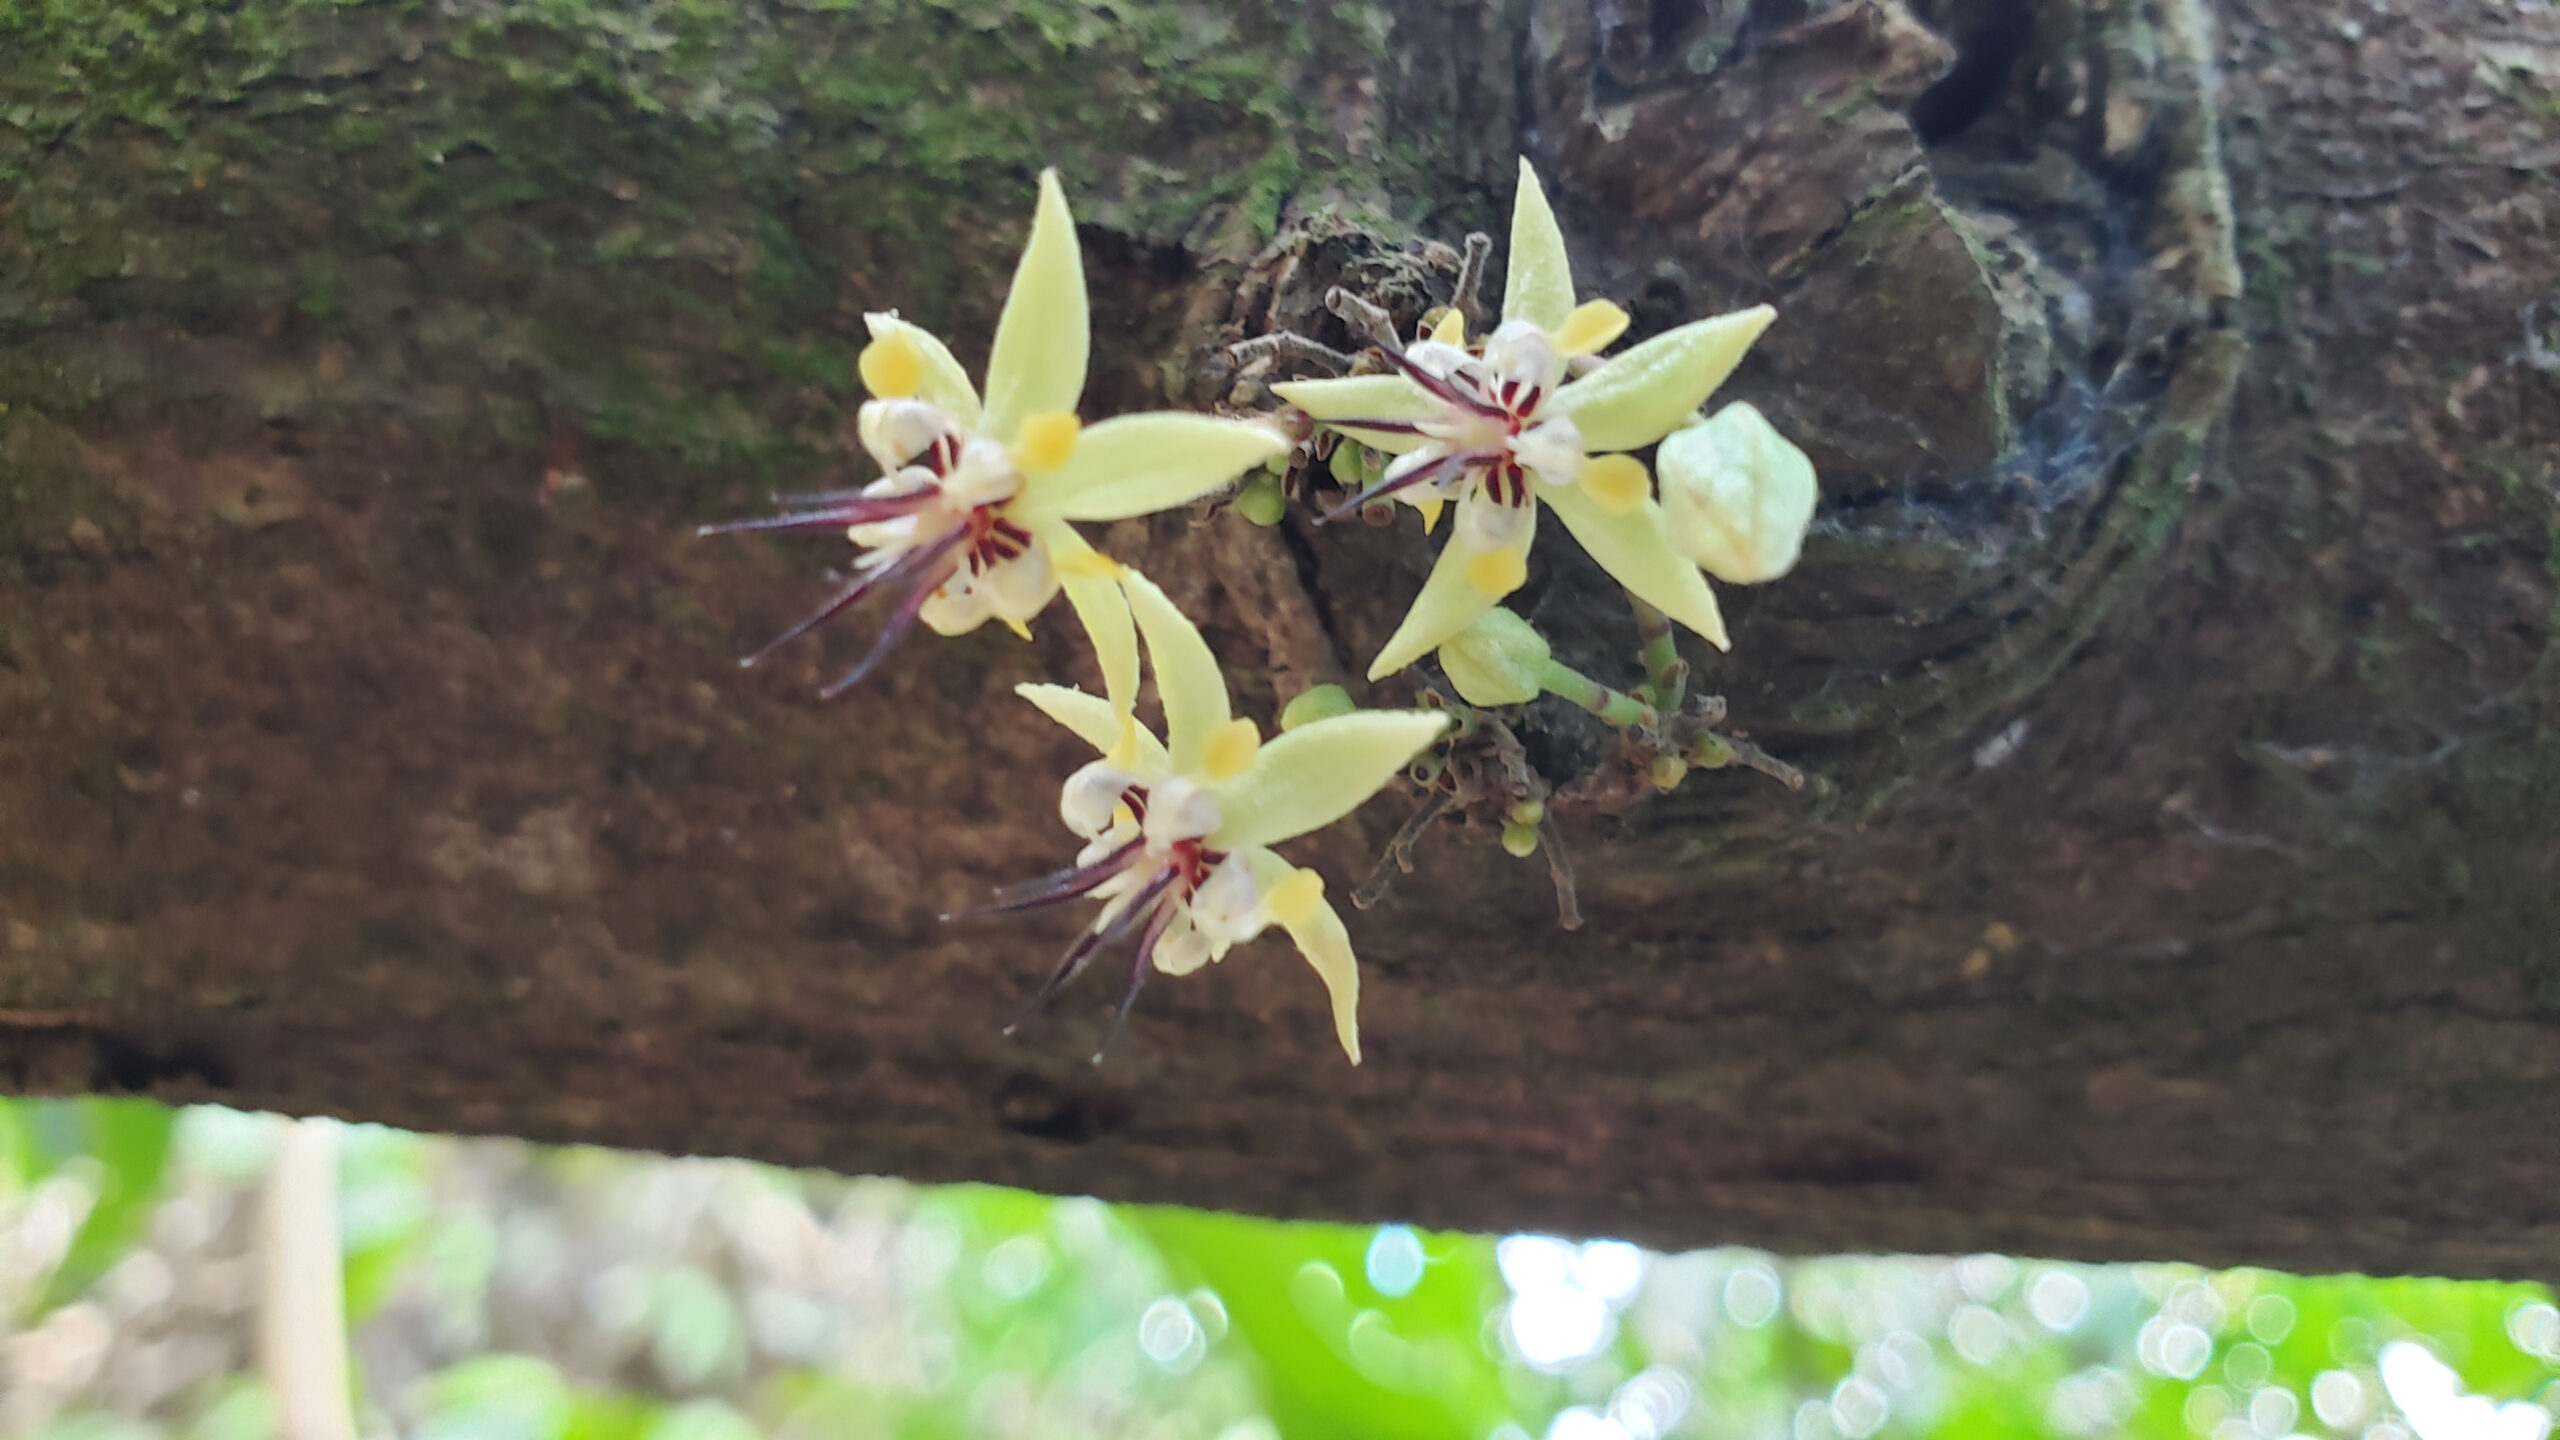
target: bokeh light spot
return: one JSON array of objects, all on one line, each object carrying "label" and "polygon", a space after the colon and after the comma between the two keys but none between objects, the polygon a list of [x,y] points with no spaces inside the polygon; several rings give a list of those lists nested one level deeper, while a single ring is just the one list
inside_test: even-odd
[{"label": "bokeh light spot", "polygon": [[1738,1268],[1727,1278],[1723,1292],[1723,1304],[1728,1317],[1736,1324],[1745,1328],[1758,1329],[1768,1324],[1777,1314],[1783,1299],[1783,1293],[1777,1277],[1767,1266],[1754,1263]]},{"label": "bokeh light spot", "polygon": [[2089,1309],[2090,1293],[2078,1276],[2063,1270],[2047,1270],[2038,1276],[2027,1291],[2029,1313],[2047,1330],[2057,1333],[2067,1333],[2077,1326]]},{"label": "bokeh light spot", "polygon": [[2367,1414],[2368,1402],[2364,1383],[2353,1373],[2343,1370],[2330,1370],[2321,1373],[2313,1381],[2310,1392],[2314,1414],[2322,1424],[2333,1430],[2343,1431],[2351,1428]]},{"label": "bokeh light spot", "polygon": [[1197,1365],[1206,1352],[1206,1340],[1189,1305],[1182,1298],[1166,1297],[1154,1301],[1141,1316],[1138,1328],[1139,1346],[1153,1362],[1171,1373],[1183,1373]]},{"label": "bokeh light spot", "polygon": [[1426,1259],[1420,1240],[1413,1230],[1404,1226],[1385,1226],[1373,1235],[1365,1257],[1365,1273],[1371,1287],[1384,1298],[1397,1299],[1410,1294],[1423,1278]]},{"label": "bokeh light spot", "polygon": [[1861,1379],[1854,1377],[1841,1382],[1834,1390],[1831,1405],[1832,1419],[1839,1432],[1850,1440],[1864,1440],[1879,1430],[1890,1416],[1890,1402],[1882,1389]]}]

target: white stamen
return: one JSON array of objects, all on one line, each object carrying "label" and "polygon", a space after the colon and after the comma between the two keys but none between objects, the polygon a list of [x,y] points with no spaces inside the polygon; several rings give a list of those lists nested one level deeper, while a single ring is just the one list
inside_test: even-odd
[{"label": "white stamen", "polygon": [[1262,908],[1262,892],[1244,855],[1234,854],[1214,868],[1193,893],[1190,903],[1190,917],[1210,946],[1213,959],[1222,957],[1227,948],[1255,937],[1269,922]]},{"label": "white stamen", "polygon": [[1564,363],[1545,330],[1527,321],[1509,321],[1501,325],[1484,341],[1483,364],[1500,380],[1525,382],[1541,392],[1551,391],[1562,377]]},{"label": "white stamen", "polygon": [[1144,783],[1138,775],[1098,759],[1075,771],[1061,790],[1060,817],[1072,832],[1088,839],[1098,839],[1110,831],[1124,791]]},{"label": "white stamen", "polygon": [[921,400],[906,398],[866,401],[857,411],[857,437],[884,472],[897,472],[923,453],[939,438],[959,436],[961,428],[938,408]]},{"label": "white stamen", "polygon": [[1158,782],[1151,790],[1143,832],[1151,848],[1168,847],[1181,841],[1203,838],[1218,829],[1222,819],[1215,801],[1205,789],[1178,775]]},{"label": "white stamen", "polygon": [[1060,588],[1057,576],[1046,544],[1035,536],[1028,549],[1014,558],[1000,562],[978,576],[978,585],[991,611],[998,618],[1025,623],[1040,613]]},{"label": "white stamen", "polygon": [[1531,513],[1527,506],[1515,507],[1493,499],[1480,487],[1471,490],[1459,500],[1456,513],[1454,541],[1479,552],[1512,547],[1531,523]]},{"label": "white stamen", "polygon": [[1211,944],[1194,923],[1193,912],[1177,914],[1159,940],[1153,953],[1153,965],[1159,972],[1172,976],[1191,974],[1221,956],[1212,952]]},{"label": "white stamen", "polygon": [[943,481],[944,493],[955,507],[965,509],[1003,502],[1012,498],[1020,488],[1021,477],[1007,448],[991,439],[973,438],[962,447],[957,463]]},{"label": "white stamen", "polygon": [[1577,425],[1568,417],[1558,416],[1530,426],[1511,442],[1512,451],[1540,482],[1550,487],[1574,484],[1587,455]]}]

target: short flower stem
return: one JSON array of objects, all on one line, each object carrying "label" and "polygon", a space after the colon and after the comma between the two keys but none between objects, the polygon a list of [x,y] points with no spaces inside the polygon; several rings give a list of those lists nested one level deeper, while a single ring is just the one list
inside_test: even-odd
[{"label": "short flower stem", "polygon": [[1237,342],[1226,348],[1229,363],[1241,370],[1250,368],[1257,362],[1284,357],[1296,359],[1325,368],[1335,374],[1348,373],[1356,359],[1294,332],[1280,331]]},{"label": "short flower stem", "polygon": [[1473,737],[1481,727],[1484,718],[1481,712],[1435,687],[1425,685],[1416,699],[1423,708],[1445,710],[1456,719],[1446,738],[1453,740],[1465,740]]},{"label": "short flower stem", "polygon": [[1687,759],[1694,768],[1715,769],[1737,764],[1773,778],[1792,791],[1803,790],[1807,779],[1801,770],[1780,760],[1755,745],[1711,732],[1702,732]]},{"label": "short flower stem", "polygon": [[1665,613],[1629,592],[1628,597],[1641,639],[1640,658],[1645,668],[1655,704],[1668,713],[1680,710],[1687,676],[1687,664],[1678,654],[1671,621]]},{"label": "short flower stem", "polygon": [[1421,836],[1452,804],[1454,797],[1448,790],[1433,790],[1400,828],[1371,872],[1354,892],[1351,899],[1355,909],[1368,910],[1382,899],[1398,875],[1411,873],[1413,866],[1411,851]]},{"label": "short flower stem", "polygon": [[1568,931],[1580,928],[1583,918],[1579,909],[1576,881],[1570,858],[1563,845],[1552,815],[1542,817],[1538,827],[1542,849],[1547,858],[1557,899],[1559,927]]},{"label": "short flower stem", "polygon": [[1482,313],[1480,294],[1481,284],[1492,246],[1491,236],[1476,231],[1465,236],[1460,272],[1453,287],[1453,303],[1471,330],[1478,326]]},{"label": "short flower stem", "polygon": [[1657,711],[1634,696],[1601,684],[1551,659],[1540,672],[1540,688],[1591,712],[1613,727],[1621,729],[1656,725],[1659,719]]}]

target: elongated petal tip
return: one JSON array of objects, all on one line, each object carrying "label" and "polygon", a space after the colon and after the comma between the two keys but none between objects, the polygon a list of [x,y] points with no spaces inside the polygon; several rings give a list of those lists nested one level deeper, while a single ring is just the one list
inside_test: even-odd
[{"label": "elongated petal tip", "polygon": [[1042,172],[1035,216],[990,352],[980,433],[1010,444],[1027,418],[1046,412],[1075,412],[1085,380],[1089,345],[1088,300],[1074,222],[1054,171]]},{"label": "elongated petal tip", "polygon": [[1364,429],[1354,423],[1360,420],[1387,422],[1409,426],[1438,416],[1441,405],[1401,373],[1281,382],[1272,387],[1276,394],[1311,417],[1353,436],[1371,447],[1399,454],[1421,447],[1427,438],[1413,433]]},{"label": "elongated petal tip", "polygon": [[1221,823],[1211,840],[1222,847],[1274,844],[1332,823],[1359,806],[1390,782],[1417,753],[1431,745],[1446,731],[1452,717],[1441,711],[1361,711],[1288,730],[1259,748],[1246,771],[1215,790]]},{"label": "elongated petal tip", "polygon": [[1087,635],[1103,679],[1106,695],[1126,726],[1134,729],[1134,712],[1140,676],[1140,658],[1132,614],[1119,581],[1126,568],[1093,550],[1069,524],[1049,522],[1032,526],[1055,559],[1063,588]]},{"label": "elongated petal tip", "polygon": [[1649,500],[1621,514],[1611,514],[1594,498],[1578,493],[1581,487],[1564,487],[1548,495],[1547,504],[1597,562],[1622,586],[1721,649],[1730,649],[1730,641],[1716,599],[1695,561],[1677,552],[1668,535],[1660,505]]},{"label": "elongated petal tip", "polygon": [[1275,922],[1280,923],[1326,988],[1337,1040],[1349,1061],[1356,1067],[1362,1060],[1357,1017],[1360,982],[1356,958],[1348,934],[1337,912],[1322,897],[1321,882],[1308,871],[1297,869],[1271,851],[1256,847],[1245,851],[1257,880],[1265,889]]},{"label": "elongated petal tip", "polygon": [[1534,168],[1524,156],[1520,161],[1511,230],[1503,313],[1505,321],[1527,321],[1552,334],[1563,330],[1574,308],[1572,276],[1562,234]]},{"label": "elongated petal tip", "polygon": [[1062,466],[1028,483],[1016,507],[1021,515],[1105,522],[1160,512],[1209,494],[1287,447],[1287,441],[1272,427],[1258,422],[1175,412],[1153,412],[1107,419],[1082,432]]},{"label": "elongated petal tip", "polygon": [[1151,660],[1164,713],[1172,765],[1178,774],[1197,775],[1210,734],[1227,723],[1231,714],[1224,673],[1198,629],[1151,580],[1133,570],[1124,572],[1120,582]]},{"label": "elongated petal tip", "polygon": [[[1503,565],[1504,574],[1477,574],[1478,569],[1491,571],[1498,562],[1481,562],[1480,555],[1454,536],[1444,546],[1420,595],[1366,672],[1372,682],[1392,675],[1434,650],[1493,608],[1501,596],[1477,582],[1508,579],[1509,565]],[[1514,547],[1517,557],[1525,557],[1533,537],[1533,528],[1525,526]],[[1525,575],[1525,558],[1519,561]]]},{"label": "elongated petal tip", "polygon": [[1573,419],[1588,452],[1631,451],[1655,443],[1692,420],[1698,408],[1736,368],[1754,341],[1776,317],[1773,308],[1763,305],[1682,325],[1620,353],[1593,372],[1562,387],[1549,403],[1553,411]]}]

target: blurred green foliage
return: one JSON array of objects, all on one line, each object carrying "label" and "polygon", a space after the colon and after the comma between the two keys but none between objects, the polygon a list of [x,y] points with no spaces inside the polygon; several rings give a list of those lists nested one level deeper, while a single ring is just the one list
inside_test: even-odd
[{"label": "blurred green foliage", "polygon": [[[1990,1440],[2287,1440],[2547,1440],[2560,1404],[2560,1311],[2540,1286],[2046,1263],[1998,1256],[1783,1259],[1738,1249],[1655,1257],[1623,1244],[1318,1225],[695,1161],[339,1127],[337,1204],[361,1434],[423,1440],[800,1440],[804,1437],[1146,1436],[1156,1440],[1861,1440],[1929,1436]],[[283,1121],[210,1108],[176,1113],[133,1101],[0,1102],[0,1436],[58,1440],[274,1440],[278,1427],[253,1347],[259,1191]]]}]

